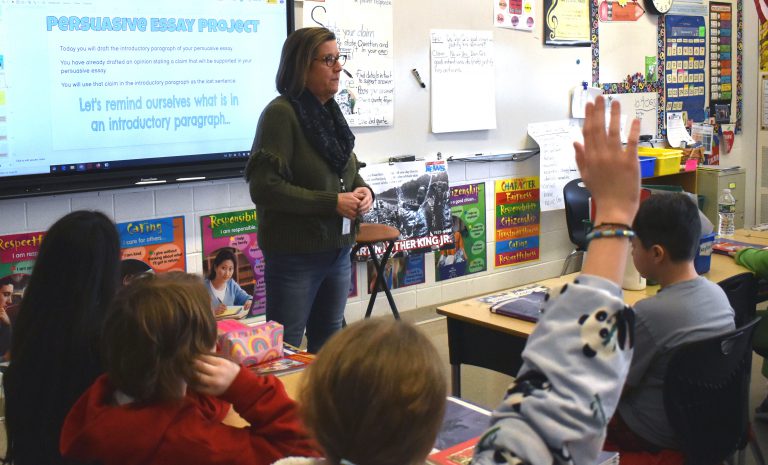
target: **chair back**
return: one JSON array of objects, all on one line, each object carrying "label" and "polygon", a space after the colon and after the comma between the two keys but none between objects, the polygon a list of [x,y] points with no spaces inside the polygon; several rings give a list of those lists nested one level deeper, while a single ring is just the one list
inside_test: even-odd
[{"label": "chair back", "polygon": [[582,182],[581,177],[568,182],[563,188],[563,194],[567,227],[570,241],[575,245],[578,250],[586,250],[587,243],[586,238],[588,223],[590,218],[589,213],[590,208],[589,204],[591,196],[589,191]]},{"label": "chair back", "polygon": [[664,389],[664,404],[668,419],[679,438],[687,465],[712,465],[722,463],[725,458],[744,447],[748,438],[749,424],[748,406],[751,363],[751,348],[753,332],[760,319],[759,316],[747,324],[725,334],[686,344],[676,349],[672,354],[665,378]]},{"label": "chair back", "polygon": [[718,283],[725,292],[731,305],[734,310],[735,324],[737,328],[742,326],[753,320],[756,314],[756,309],[758,289],[758,279],[752,272],[745,272],[726,279]]}]

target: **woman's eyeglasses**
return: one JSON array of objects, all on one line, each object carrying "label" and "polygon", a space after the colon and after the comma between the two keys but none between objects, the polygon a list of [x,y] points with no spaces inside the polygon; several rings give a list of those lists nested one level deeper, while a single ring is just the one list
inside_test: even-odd
[{"label": "woman's eyeglasses", "polygon": [[320,58],[316,58],[313,60],[324,62],[326,66],[330,67],[334,67],[337,62],[342,66],[345,64],[347,57],[346,55],[340,55],[334,56],[330,54]]}]

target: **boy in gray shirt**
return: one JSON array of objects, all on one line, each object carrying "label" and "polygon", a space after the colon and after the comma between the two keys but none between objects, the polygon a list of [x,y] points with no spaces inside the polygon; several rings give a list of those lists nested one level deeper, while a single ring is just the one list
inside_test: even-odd
[{"label": "boy in gray shirt", "polygon": [[698,250],[701,225],[696,205],[683,194],[655,195],[641,204],[633,225],[636,236],[632,240],[634,264],[642,276],[660,283],[661,289],[657,295],[637,302],[634,307],[636,313],[635,326],[634,355],[616,416],[609,425],[607,443],[626,451],[655,451],[661,448],[679,449],[678,441],[667,418],[663,401],[663,384],[671,352],[680,345],[712,336],[734,329],[734,313],[723,290],[717,284],[697,275],[693,262]]}]

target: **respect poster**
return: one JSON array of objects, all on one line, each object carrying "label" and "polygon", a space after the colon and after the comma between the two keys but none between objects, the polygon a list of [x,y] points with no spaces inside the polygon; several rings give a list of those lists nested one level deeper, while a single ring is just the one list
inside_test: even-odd
[{"label": "respect poster", "polygon": [[495,200],[496,242],[495,267],[503,267],[539,259],[540,205],[539,176],[531,177],[496,180],[495,185]]},{"label": "respect poster", "polygon": [[155,273],[171,271],[186,271],[186,257],[184,216],[123,222],[116,225],[120,237],[121,257],[122,261],[133,260],[141,262]]},{"label": "respect poster", "polygon": [[451,223],[454,239],[453,244],[444,246],[440,251],[436,252],[438,256],[435,265],[435,278],[437,282],[487,270],[486,239],[485,188],[485,183],[450,186]]},{"label": "respect poster", "polygon": [[12,298],[11,305],[16,306],[20,304],[23,292],[27,285],[44,236],[46,232],[34,232],[0,236],[0,281],[5,286],[11,285]]},{"label": "respect poster", "polygon": [[249,316],[263,315],[266,310],[266,291],[264,275],[264,259],[263,254],[258,245],[257,230],[258,223],[256,209],[247,210],[207,215],[201,216],[201,227],[203,270],[203,276],[207,278],[211,271],[213,262],[217,254],[223,250],[228,250],[234,253],[237,261],[233,278],[247,293],[254,297]]}]

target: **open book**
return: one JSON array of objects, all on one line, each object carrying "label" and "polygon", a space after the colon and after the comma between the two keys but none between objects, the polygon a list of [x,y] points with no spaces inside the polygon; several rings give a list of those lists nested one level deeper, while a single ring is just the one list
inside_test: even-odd
[{"label": "open book", "polygon": [[245,307],[241,305],[239,306],[227,306],[226,310],[223,312],[215,315],[217,320],[232,319],[239,319],[248,315],[248,311],[243,308]]}]

